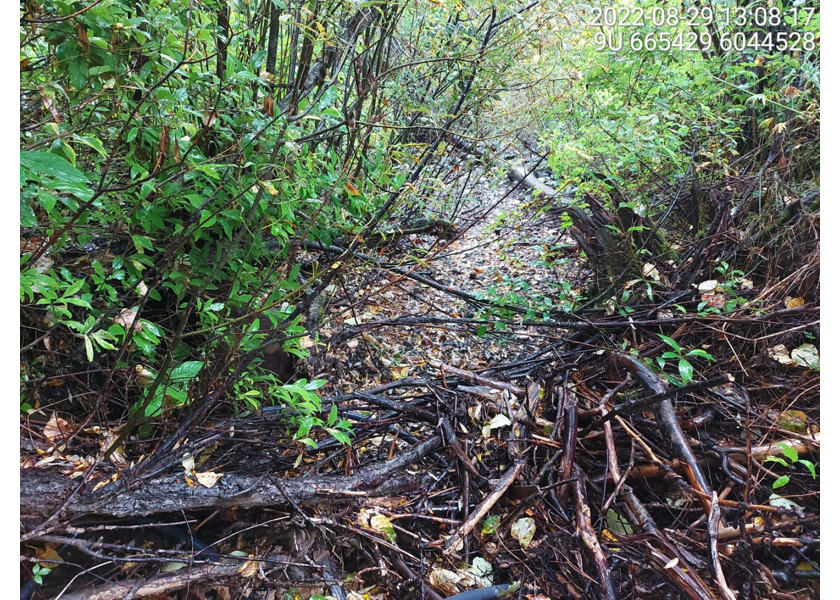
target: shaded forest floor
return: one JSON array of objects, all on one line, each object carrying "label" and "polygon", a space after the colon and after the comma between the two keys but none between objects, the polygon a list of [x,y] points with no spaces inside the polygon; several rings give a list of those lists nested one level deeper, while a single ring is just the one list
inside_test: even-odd
[{"label": "shaded forest floor", "polygon": [[[382,248],[372,248],[331,292],[318,339],[306,338],[311,357],[298,365],[298,374],[329,381],[320,391],[324,411],[353,424],[350,446],[318,431],[315,449],[295,441],[282,407],[247,415],[222,407],[188,433],[179,447],[138,478],[117,475],[131,463],[141,462],[176,425],[164,423],[157,438],[128,442],[122,467],[113,460],[86,472],[101,445],[102,431],[84,430],[65,448],[73,424],[36,413],[22,428],[22,511],[47,520],[29,536],[43,559],[62,560],[35,597],[284,598],[441,598],[480,589],[463,600],[495,597],[505,589],[518,598],[818,598],[819,592],[819,369],[814,351],[819,338],[817,214],[805,214],[773,235],[776,243],[797,244],[792,259],[746,255],[758,269],[735,262],[715,279],[711,248],[718,258],[748,238],[752,226],[723,215],[704,246],[687,244],[707,276],[678,287],[688,265],[661,260],[642,279],[621,284],[613,293],[628,310],[564,313],[591,282],[595,268],[583,257],[572,231],[561,227],[563,211],[508,181],[497,185],[484,177],[469,195],[451,230],[404,235]],[[310,250],[306,259],[328,261],[330,253]],[[712,195],[728,186],[750,185],[729,180],[709,190]],[[85,566],[104,559],[94,572]]]}]

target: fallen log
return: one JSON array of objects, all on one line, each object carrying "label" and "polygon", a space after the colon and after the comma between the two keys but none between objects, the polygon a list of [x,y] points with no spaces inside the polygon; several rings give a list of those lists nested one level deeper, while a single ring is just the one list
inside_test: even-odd
[{"label": "fallen log", "polygon": [[[437,449],[441,444],[440,436],[434,436],[418,444],[394,459],[366,467],[354,475],[302,477],[284,480],[284,495],[267,475],[249,476],[225,474],[213,488],[189,487],[182,473],[172,473],[134,482],[122,478],[98,491],[90,491],[100,481],[92,480],[87,484],[91,489],[83,490],[68,503],[65,515],[98,515],[124,518],[179,511],[211,508],[276,506],[289,503],[283,496],[298,504],[320,503],[345,498],[395,495],[406,483],[404,479],[391,477],[393,473],[407,466]],[[30,468],[20,471],[20,515],[22,519],[49,517],[78,486],[78,482],[55,470]]]}]

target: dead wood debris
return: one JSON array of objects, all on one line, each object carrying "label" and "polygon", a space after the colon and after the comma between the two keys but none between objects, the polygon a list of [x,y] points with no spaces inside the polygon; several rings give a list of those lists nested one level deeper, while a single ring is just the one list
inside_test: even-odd
[{"label": "dead wood debris", "polygon": [[[792,353],[819,336],[818,253],[794,268],[785,253],[766,264],[764,289],[741,289],[746,299],[725,315],[696,309],[705,292],[690,286],[714,256],[730,255],[732,219],[725,214],[708,226],[715,229],[671,275],[684,286],[618,316],[592,311],[540,321],[514,309],[495,319],[477,313],[491,304],[452,277],[421,273],[361,254],[359,259],[380,269],[381,296],[350,295],[333,312],[354,315],[349,327],[326,327],[345,388],[322,398],[323,407],[352,422],[355,435],[349,447],[324,434],[314,448],[295,441],[285,408],[243,415],[217,409],[189,427],[170,451],[155,455],[154,468],[136,470],[163,439],[172,439],[172,424],[162,423],[156,438],[128,440],[123,465],[103,461],[95,435],[58,419],[29,420],[21,460],[22,556],[37,556],[55,571],[41,589],[47,598],[119,598],[181,593],[200,598],[225,598],[257,592],[278,598],[294,587],[301,594],[329,593],[336,598],[441,598],[486,585],[517,582],[534,598],[806,598],[819,596],[819,369]],[[690,357],[694,382],[686,386],[662,334],[684,349],[703,349],[715,362]],[[188,456],[201,474],[222,475],[206,487],[182,466]],[[707,286],[711,303],[745,283],[729,281],[725,290]],[[485,284],[483,269],[475,268],[469,280]],[[686,315],[673,312],[676,302],[689,307]],[[77,436],[66,448],[65,426]],[[475,332],[482,325],[486,330],[479,346]],[[453,307],[441,298],[467,303]]]}]

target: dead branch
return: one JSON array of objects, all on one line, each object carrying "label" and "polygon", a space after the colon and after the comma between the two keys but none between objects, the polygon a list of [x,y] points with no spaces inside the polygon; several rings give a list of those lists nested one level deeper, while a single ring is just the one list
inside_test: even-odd
[{"label": "dead branch", "polygon": [[525,395],[525,389],[517,385],[499,381],[475,374],[470,371],[465,370],[454,367],[433,359],[429,359],[428,364],[432,367],[458,376],[471,382],[511,392],[513,394],[520,397]]},{"label": "dead branch", "polygon": [[[269,476],[224,475],[213,488],[197,487],[191,489],[180,472],[131,483],[125,477],[99,491],[84,491],[73,499],[66,508],[67,514],[80,515],[105,515],[118,517],[143,516],[158,513],[237,506],[244,508],[284,504]],[[433,436],[389,461],[372,465],[351,476],[321,476],[290,479],[285,484],[286,494],[299,504],[333,501],[356,497],[387,495],[390,491],[390,475],[409,465],[441,446],[440,436]],[[78,484],[57,471],[45,469],[21,469],[20,506],[21,517],[28,518],[48,516]]]},{"label": "dead branch", "polygon": [[444,553],[450,555],[460,550],[464,538],[475,528],[486,513],[492,508],[523,470],[525,466],[525,462],[520,462],[510,467],[498,482],[495,487],[488,495],[473,511],[469,517],[444,544]]},{"label": "dead branch", "polygon": [[577,479],[572,484],[576,501],[576,510],[577,532],[580,537],[586,552],[594,564],[599,576],[603,597],[608,600],[615,600],[617,596],[610,575],[610,570],[607,564],[605,556],[596,533],[592,526],[590,510],[586,500],[581,473],[579,466],[574,465],[573,473]]}]

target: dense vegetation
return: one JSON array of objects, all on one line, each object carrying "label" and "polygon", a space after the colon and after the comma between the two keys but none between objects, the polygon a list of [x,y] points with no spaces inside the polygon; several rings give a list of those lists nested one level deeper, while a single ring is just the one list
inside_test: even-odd
[{"label": "dense vegetation", "polygon": [[[525,326],[574,329],[584,323],[605,337],[577,339],[581,353],[599,347],[645,359],[643,365],[674,386],[703,385],[718,360],[734,371],[776,344],[806,373],[787,387],[800,404],[783,394],[757,400],[781,414],[795,407],[818,421],[818,339],[819,251],[820,14],[818,2],[717,0],[714,20],[700,2],[645,0],[615,5],[662,17],[626,29],[598,22],[591,7],[569,2],[262,0],[91,0],[22,0],[20,32],[21,438],[40,437],[39,456],[88,455],[75,469],[86,483],[104,463],[140,482],[181,461],[180,447],[206,419],[232,418],[274,404],[284,415],[277,433],[300,460],[316,461],[331,444],[353,448],[355,428],[366,417],[321,397],[337,383],[324,350],[364,334],[357,315],[368,295],[347,301],[349,280],[368,291],[380,285],[368,272],[413,279],[466,302],[470,309],[451,314],[448,323],[468,328],[479,339]],[[555,244],[544,244],[540,265],[552,272],[551,293],[535,293],[527,274],[502,278],[474,294],[434,280],[434,248],[457,236],[480,177],[498,187],[514,166],[553,184],[557,195],[531,185],[522,213],[491,223],[487,232],[511,226],[525,213],[556,227]],[[691,320],[720,318],[738,332],[724,357],[714,349],[722,339]],[[44,540],[62,521],[59,511],[27,524],[26,540]],[[626,321],[608,321],[614,316],[664,321],[645,344]],[[50,569],[33,561],[23,568],[39,584]],[[431,236],[427,247],[406,246],[407,235]],[[786,452],[785,468],[814,463]],[[330,312],[330,302],[344,293],[346,309]],[[722,10],[751,17],[723,22]],[[770,324],[754,324],[781,311],[790,311]],[[326,322],[336,326],[329,341],[321,338]],[[623,528],[613,511],[612,532]]]}]

